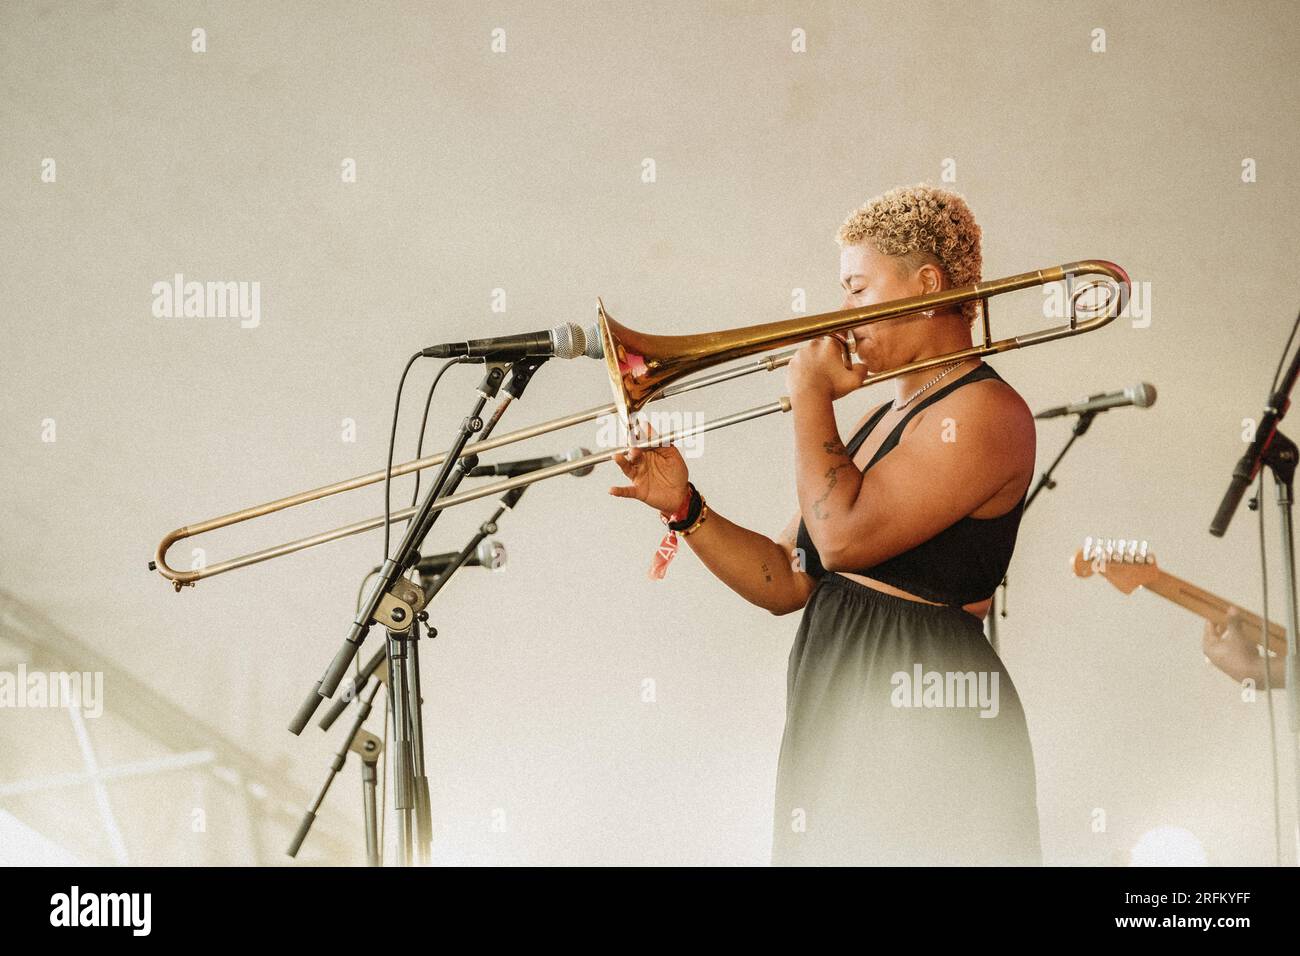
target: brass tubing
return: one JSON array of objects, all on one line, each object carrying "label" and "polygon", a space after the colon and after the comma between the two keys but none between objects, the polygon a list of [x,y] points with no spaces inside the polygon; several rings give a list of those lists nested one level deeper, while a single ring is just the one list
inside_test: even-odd
[{"label": "brass tubing", "polygon": [[[980,345],[908,364],[868,376],[861,387],[957,361],[1022,348],[1092,331],[1112,322],[1127,306],[1130,289],[1129,277],[1119,265],[1103,260],[1085,260],[907,299],[713,333],[681,336],[646,335],[617,324],[600,307],[599,322],[616,401],[468,445],[460,455],[478,454],[617,412],[625,419],[648,402],[671,397],[761,371],[773,371],[788,364],[796,348],[746,364],[681,381],[717,364],[859,326],[919,312],[983,300]],[[175,570],[165,562],[167,551],[178,541],[383,481],[387,471],[380,470],[176,529],[163,538],[149,567],[173,582],[176,590],[205,578],[383,526],[383,517],[372,518],[189,571]],[[1069,323],[992,342],[986,309],[989,297],[1059,281],[1068,283]],[[450,496],[435,503],[435,511],[604,462],[627,450],[627,445]],[[787,397],[778,401],[650,440],[639,447],[652,447],[790,408]],[[1102,275],[1114,286],[1103,307],[1082,322],[1076,318],[1076,303],[1082,293],[1101,284],[1092,279],[1075,291],[1075,277]],[[445,452],[395,465],[391,474],[397,477],[442,464]],[[392,513],[392,521],[405,520],[416,509],[408,508]],[[640,363],[625,368],[619,356],[631,353]]]}]

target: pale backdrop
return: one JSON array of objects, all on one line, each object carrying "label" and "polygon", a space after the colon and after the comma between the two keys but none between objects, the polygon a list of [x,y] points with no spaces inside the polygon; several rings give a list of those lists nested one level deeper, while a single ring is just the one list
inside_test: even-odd
[{"label": "pale backdrop", "polygon": [[[1297,11],[1292,3],[40,3],[0,7],[0,263],[5,323],[0,587],[216,732],[255,753],[300,795],[317,786],[335,744],[314,729],[294,739],[284,725],[345,634],[360,574],[381,557],[374,534],[203,582],[179,595],[145,567],[160,536],[176,526],[381,466],[401,363],[414,349],[440,341],[591,321],[598,294],[621,322],[650,332],[704,332],[789,317],[800,288],[810,313],[838,308],[836,228],[850,208],[893,185],[950,179],[983,224],[986,278],[1092,257],[1114,259],[1134,276],[1150,318],[994,360],[1034,409],[1145,380],[1160,389],[1156,407],[1103,415],[1024,521],[1001,648],[1025,704],[1036,755],[1045,857],[1049,863],[1115,864],[1154,827],[1187,828],[1215,864],[1272,861],[1267,711],[1202,660],[1198,620],[1160,599],[1070,577],[1066,562],[1085,534],[1147,537],[1168,569],[1257,611],[1261,602],[1256,517],[1244,508],[1223,541],[1206,528],[1242,445],[1243,420],[1257,416],[1297,305]],[[434,607],[441,636],[424,658],[438,862],[759,864],[766,862],[787,653],[798,621],[746,606],[685,554],[657,584],[644,573],[663,528],[649,509],[604,494],[619,474],[610,467],[533,488],[498,532],[511,557],[500,575],[467,569]],[[254,860],[239,812],[172,774],[105,787],[135,862]],[[709,436],[691,474],[719,513],[774,533],[795,508],[790,420],[772,418]],[[0,800],[1,808],[88,861],[112,861],[89,788],[67,786]],[[7,781],[80,769],[68,719],[1,714]],[[260,282],[261,322],[153,316],[154,282],[189,279]],[[600,366],[577,361],[545,366],[504,429],[609,400]],[[346,501],[208,541],[209,560],[378,513],[382,494],[373,488]],[[694,394],[674,407],[688,416],[740,410],[782,394],[779,373]],[[344,842],[332,859],[359,859],[358,770],[350,764],[321,815]],[[457,369],[439,387],[429,444],[443,443],[467,408],[476,373]],[[1042,295],[1031,291],[996,303],[1003,336],[1042,325]],[[442,520],[428,551],[455,549],[491,509],[486,501]],[[409,456],[431,362],[412,373],[398,453]],[[91,724],[103,762],[155,752]],[[597,441],[590,428],[518,448],[535,456]],[[1273,613],[1283,609],[1271,490],[1267,514]],[[891,393],[881,386],[840,403],[842,425]],[[1039,428],[1040,467],[1068,436],[1060,419]],[[279,862],[287,830],[270,828],[260,859]],[[1283,817],[1293,820],[1289,755],[1281,762]]]}]

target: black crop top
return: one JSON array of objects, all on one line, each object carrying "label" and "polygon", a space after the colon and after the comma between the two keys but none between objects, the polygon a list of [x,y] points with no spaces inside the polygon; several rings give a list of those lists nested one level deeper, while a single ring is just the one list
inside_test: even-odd
[{"label": "black crop top", "polygon": [[[1025,501],[1025,497],[1002,516],[985,519],[964,517],[926,541],[875,566],[853,572],[887,584],[929,601],[959,607],[989,598],[1004,577],[1013,551]],[[864,474],[898,444],[906,425],[917,413],[963,385],[991,378],[1002,380],[990,366],[983,364],[922,400],[897,424],[863,470]],[[798,528],[797,546],[802,550],[806,572],[817,579],[827,573],[802,519]],[[891,407],[888,402],[873,414],[845,448],[851,458]]]}]

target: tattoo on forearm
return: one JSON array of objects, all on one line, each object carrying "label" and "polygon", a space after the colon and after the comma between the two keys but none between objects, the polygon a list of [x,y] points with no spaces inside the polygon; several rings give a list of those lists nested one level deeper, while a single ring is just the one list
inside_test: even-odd
[{"label": "tattoo on forearm", "polygon": [[846,462],[831,467],[826,473],[827,485],[826,490],[813,504],[813,512],[815,519],[824,520],[829,516],[823,506],[838,483],[838,470],[854,467],[852,462]]},{"label": "tattoo on forearm", "polygon": [[772,578],[768,564],[765,562],[761,562],[761,567],[766,583],[772,583]]},{"label": "tattoo on forearm", "polygon": [[832,441],[827,441],[823,443],[823,447],[826,452],[831,455],[842,455],[846,454],[846,448],[838,438]]}]

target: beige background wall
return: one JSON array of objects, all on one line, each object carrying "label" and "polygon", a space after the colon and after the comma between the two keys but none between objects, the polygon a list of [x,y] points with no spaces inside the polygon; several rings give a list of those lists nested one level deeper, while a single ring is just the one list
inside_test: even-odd
[{"label": "beige background wall", "polygon": [[[1205,530],[1242,444],[1242,419],[1257,416],[1297,305],[1297,14],[1293,3],[674,3],[7,3],[0,7],[0,281],[3,293],[0,586],[185,710],[258,754],[295,788],[314,787],[334,745],[316,730],[294,739],[283,727],[344,636],[360,574],[382,556],[374,534],[212,580],[179,595],[144,567],[162,533],[182,524],[381,466],[398,375],[407,354],[438,341],[591,321],[597,294],[621,322],[646,331],[695,333],[787,317],[797,288],[815,313],[839,307],[834,229],[853,206],[896,184],[939,180],[947,159],[983,227],[986,278],[1093,256],[1117,261],[1142,285],[1151,320],[1003,357],[993,364],[1038,408],[1144,380],[1160,389],[1158,406],[1102,416],[1025,521],[1015,561],[1002,651],[1026,705],[1036,754],[1045,852],[1049,863],[1121,863],[1141,833],[1165,824],[1192,830],[1214,864],[1269,863],[1272,851],[1266,710],[1202,660],[1198,620],[1157,598],[1070,577],[1065,564],[1085,534],[1148,537],[1167,568],[1257,611],[1261,596],[1255,517],[1244,509],[1223,541]],[[441,862],[758,864],[766,861],[787,652],[797,623],[742,604],[687,554],[659,584],[644,575],[662,529],[652,511],[604,495],[618,474],[610,467],[535,487],[501,527],[511,560],[501,575],[466,570],[435,607],[441,636],[426,653],[427,722]],[[770,419],[710,436],[691,473],[717,510],[750,527],[776,531],[794,509],[790,420]],[[250,860],[231,809],[173,776],[106,790],[128,827],[133,859]],[[151,286],[179,272],[192,279],[260,282],[262,321],[154,318]],[[66,787],[0,805],[89,859],[107,859],[88,788]],[[66,718],[24,723],[4,711],[3,780],[77,769]],[[608,400],[600,368],[574,361],[546,366],[506,424],[519,426]],[[378,512],[383,493],[373,488],[348,501],[209,541],[209,560]],[[784,382],[766,375],[694,396],[676,407],[693,415],[739,410],[780,395]],[[430,432],[440,444],[463,415],[476,372],[445,377]],[[1041,326],[1041,295],[1030,291],[997,304],[1001,335]],[[332,792],[324,815],[349,839],[360,824],[353,767]],[[452,550],[491,510],[485,501],[441,521],[432,550]],[[430,363],[412,375],[398,455],[410,454]],[[150,749],[90,727],[113,758],[135,759]],[[538,456],[596,440],[577,431],[523,448]],[[1043,466],[1069,433],[1060,419],[1039,429]],[[844,400],[842,424],[888,391]],[[1282,802],[1291,820],[1290,757],[1282,756]],[[1269,492],[1270,581],[1280,578]],[[206,30],[207,52],[191,52],[193,29]],[[41,182],[43,159],[55,159],[57,181]]]}]

